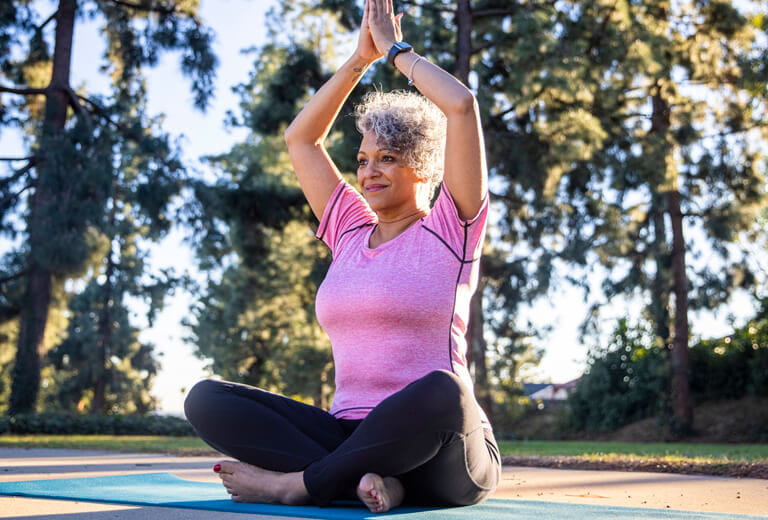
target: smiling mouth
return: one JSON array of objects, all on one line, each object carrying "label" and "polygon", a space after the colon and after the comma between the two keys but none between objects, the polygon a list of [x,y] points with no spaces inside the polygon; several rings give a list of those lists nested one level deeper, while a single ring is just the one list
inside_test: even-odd
[{"label": "smiling mouth", "polygon": [[383,190],[387,186],[377,184],[373,184],[365,187],[365,191],[368,192],[375,192]]}]

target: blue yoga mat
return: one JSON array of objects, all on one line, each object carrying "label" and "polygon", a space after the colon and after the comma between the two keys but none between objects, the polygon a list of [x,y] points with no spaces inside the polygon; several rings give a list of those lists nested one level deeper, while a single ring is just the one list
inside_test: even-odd
[{"label": "blue yoga mat", "polygon": [[323,508],[311,506],[288,506],[261,504],[234,503],[220,484],[185,480],[168,473],[148,473],[119,476],[10,482],[0,483],[0,495],[72,500],[168,507],[317,519],[362,520],[386,517],[398,520],[500,520],[504,519],[525,520],[556,520],[659,519],[747,520],[768,517],[636,508],[599,506],[532,501],[491,499],[474,506],[436,509],[401,507],[385,514],[372,514],[359,503],[347,503]]}]

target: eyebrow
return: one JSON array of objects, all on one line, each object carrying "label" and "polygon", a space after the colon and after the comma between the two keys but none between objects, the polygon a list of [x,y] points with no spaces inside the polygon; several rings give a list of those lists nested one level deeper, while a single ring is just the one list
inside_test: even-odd
[{"label": "eyebrow", "polygon": [[[384,148],[380,148],[376,149],[376,151],[381,153],[383,152],[395,154],[399,152],[391,148],[386,147]],[[362,150],[358,149],[356,152],[357,155],[364,154],[366,154],[366,152]]]}]

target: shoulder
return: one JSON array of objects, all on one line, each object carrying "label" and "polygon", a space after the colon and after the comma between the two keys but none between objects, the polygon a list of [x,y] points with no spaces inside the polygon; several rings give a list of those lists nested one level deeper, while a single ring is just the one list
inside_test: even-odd
[{"label": "shoulder", "polygon": [[443,182],[440,188],[440,192],[430,213],[424,220],[424,229],[433,235],[456,256],[462,261],[473,261],[478,257],[481,251],[487,225],[487,218],[489,202],[486,196],[478,213],[470,219],[461,219],[450,191]]},{"label": "shoulder", "polygon": [[340,238],[347,232],[376,222],[376,215],[371,209],[363,197],[350,185],[344,181],[340,181],[332,193],[321,218],[316,237],[324,242],[334,251]]}]

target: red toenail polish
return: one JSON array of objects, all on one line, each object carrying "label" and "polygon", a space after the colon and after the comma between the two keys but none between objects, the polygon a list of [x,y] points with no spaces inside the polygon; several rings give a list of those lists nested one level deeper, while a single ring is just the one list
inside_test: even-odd
[{"label": "red toenail polish", "polygon": [[221,465],[219,464],[215,464],[213,467],[213,471],[219,473],[221,469]]}]

